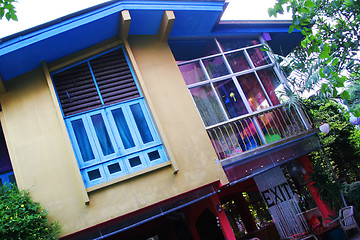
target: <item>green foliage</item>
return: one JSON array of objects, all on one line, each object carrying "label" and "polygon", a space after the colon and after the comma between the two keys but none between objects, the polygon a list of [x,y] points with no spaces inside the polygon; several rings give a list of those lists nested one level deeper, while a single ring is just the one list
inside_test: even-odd
[{"label": "green foliage", "polygon": [[2,19],[5,14],[5,18],[9,21],[10,19],[16,21],[18,20],[17,17],[15,8],[13,4],[17,0],[0,0],[0,19]]},{"label": "green foliage", "polygon": [[330,170],[326,168],[326,163],[318,161],[314,165],[313,171],[309,175],[309,180],[313,187],[317,188],[317,193],[320,199],[330,204],[333,209],[337,211],[343,207],[343,202],[340,194],[340,190],[341,186],[328,171]]},{"label": "green foliage", "polygon": [[350,97],[347,101],[347,104],[351,111],[355,112],[356,111],[360,111],[360,78],[355,79],[357,80],[352,81],[350,85],[347,88],[348,93],[349,91]]},{"label": "green foliage", "polygon": [[6,185],[0,187],[0,239],[5,240],[46,240],[57,239],[56,236],[60,230],[58,223],[53,223],[49,224],[47,218],[47,212],[41,208],[40,204],[32,201],[28,192],[23,190],[18,190],[15,186],[9,187]]},{"label": "green foliage", "polygon": [[351,183],[347,186],[345,191],[345,195],[348,205],[352,205],[358,211],[360,211],[360,181],[359,181]]},{"label": "green foliage", "polygon": [[[304,102],[314,122],[315,127],[319,127],[322,123],[328,123],[331,129],[328,134],[323,133],[319,133],[319,137],[323,145],[325,151],[338,177],[348,182],[352,182],[360,179],[360,130],[349,122],[349,113],[345,112],[341,106],[335,102],[331,100],[325,102],[321,101],[312,101],[308,100]],[[318,152],[315,152],[311,155],[314,162],[321,161],[322,157]]]},{"label": "green foliage", "polygon": [[355,147],[355,153],[359,155],[360,155],[360,130],[356,128],[352,133],[350,137],[350,141]]},{"label": "green foliage", "polygon": [[[275,16],[284,13],[284,7],[288,12],[292,11],[292,24],[289,28],[289,33],[298,30],[303,34],[304,38],[299,46],[289,56],[287,63],[295,73],[295,77],[291,80],[296,84],[296,89],[300,92],[312,90],[318,91],[318,96],[323,99],[334,98],[351,99],[353,93],[349,92],[344,89],[345,83],[353,81],[359,77],[357,73],[360,71],[360,61],[357,54],[359,50],[360,38],[360,1],[356,0],[278,0],[274,7],[268,10],[270,16]],[[354,112],[355,116],[360,116],[360,112]]]}]

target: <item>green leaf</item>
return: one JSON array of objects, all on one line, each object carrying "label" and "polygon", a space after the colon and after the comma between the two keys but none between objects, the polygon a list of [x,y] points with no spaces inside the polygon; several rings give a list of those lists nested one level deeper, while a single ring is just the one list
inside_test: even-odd
[{"label": "green leaf", "polygon": [[316,6],[316,5],[313,1],[309,0],[307,0],[306,2],[305,0],[304,6],[311,8],[317,7]]},{"label": "green leaf", "polygon": [[269,8],[268,11],[268,15],[271,17],[272,16],[276,17],[277,13],[275,9],[271,8]]},{"label": "green leaf", "polygon": [[329,89],[328,85],[324,83],[322,83],[321,90],[322,93],[324,93],[328,91]]},{"label": "green leaf", "polygon": [[323,50],[329,53],[331,50],[331,46],[327,43],[325,43],[323,47]]},{"label": "green leaf", "polygon": [[9,4],[5,4],[3,8],[6,9],[7,9],[11,10],[15,8],[13,5]]},{"label": "green leaf", "polygon": [[310,9],[306,7],[304,7],[299,10],[300,13],[304,13],[309,14],[310,13]]},{"label": "green leaf", "polygon": [[304,49],[307,45],[307,43],[306,39],[302,40],[301,43],[302,47],[304,47]]},{"label": "green leaf", "polygon": [[310,24],[310,20],[306,18],[305,19],[301,19],[301,25],[305,25],[305,26]]},{"label": "green leaf", "polygon": [[284,4],[289,2],[289,0],[280,0],[280,2],[279,0],[280,4]]},{"label": "green leaf", "polygon": [[294,25],[291,25],[289,28],[289,33],[292,33],[294,30]]},{"label": "green leaf", "polygon": [[345,89],[340,95],[342,99],[346,100],[350,99],[350,95]]},{"label": "green leaf", "polygon": [[335,58],[332,63],[332,66],[336,66],[339,62],[339,58]]},{"label": "green leaf", "polygon": [[321,78],[325,78],[325,74],[323,73],[324,69],[322,67],[319,71],[319,74]]},{"label": "green leaf", "polygon": [[319,56],[319,58],[324,59],[331,57],[330,56],[328,52],[324,51],[322,51]]},{"label": "green leaf", "polygon": [[2,8],[0,8],[0,18],[1,20],[4,15],[4,9]]},{"label": "green leaf", "polygon": [[337,89],[335,87],[333,90],[333,98],[337,98],[336,97],[338,93]]},{"label": "green leaf", "polygon": [[360,111],[359,110],[355,110],[354,115],[356,117],[360,117]]},{"label": "green leaf", "polygon": [[301,27],[299,25],[295,25],[295,29],[299,30],[300,31],[301,31]]},{"label": "green leaf", "polygon": [[10,11],[9,13],[8,11],[5,15],[5,16],[8,21],[11,17]]},{"label": "green leaf", "polygon": [[351,0],[345,0],[344,3],[345,6],[350,7],[353,5],[353,1]]},{"label": "green leaf", "polygon": [[11,15],[11,19],[15,21],[18,21],[17,15],[13,13]]}]

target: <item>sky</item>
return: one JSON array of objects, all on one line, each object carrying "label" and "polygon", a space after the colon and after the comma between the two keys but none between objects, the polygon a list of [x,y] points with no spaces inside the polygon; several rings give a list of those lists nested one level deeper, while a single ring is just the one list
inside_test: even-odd
[{"label": "sky", "polygon": [[[18,21],[7,21],[5,17],[0,21],[0,38],[16,33],[21,31],[61,17],[78,11],[108,1],[106,0],[19,0],[14,5],[17,11]],[[270,19],[267,12],[267,9],[275,4],[275,0],[231,0],[229,5],[223,16],[222,20],[265,20]],[[286,16],[281,16],[276,19],[291,19],[289,14]],[[275,17],[270,18],[275,20]]]}]

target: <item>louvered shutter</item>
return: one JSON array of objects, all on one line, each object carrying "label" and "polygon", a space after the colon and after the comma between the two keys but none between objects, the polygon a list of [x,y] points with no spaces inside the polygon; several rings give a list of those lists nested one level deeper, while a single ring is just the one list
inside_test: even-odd
[{"label": "louvered shutter", "polygon": [[82,112],[89,110],[98,108],[102,106],[98,93],[89,68],[87,63],[84,63],[53,75],[53,79],[64,115],[67,116]]},{"label": "louvered shutter", "polygon": [[103,100],[106,106],[108,105],[139,97],[140,95],[127,62],[123,52],[120,48],[90,61],[91,66]]}]

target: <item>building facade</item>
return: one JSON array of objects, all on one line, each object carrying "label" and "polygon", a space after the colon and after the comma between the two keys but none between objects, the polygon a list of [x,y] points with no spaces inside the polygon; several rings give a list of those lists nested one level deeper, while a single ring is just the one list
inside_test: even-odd
[{"label": "building facade", "polygon": [[299,33],[288,34],[289,22],[278,21],[222,22],[220,18],[227,3],[221,0],[203,1],[133,1],[111,1],[5,38],[0,42],[1,106],[0,118],[2,130],[0,137],[1,158],[0,175],[2,183],[16,181],[18,187],[30,190],[32,198],[48,210],[50,220],[58,221],[62,227],[61,239],[239,239],[250,236],[273,239],[309,231],[305,217],[293,217],[310,210],[325,218],[329,212],[306,181],[312,164],[306,154],[320,147],[315,130],[306,112],[299,108],[283,106],[281,92],[286,83],[270,52],[261,49],[268,45],[275,53],[286,54],[302,39]]}]

